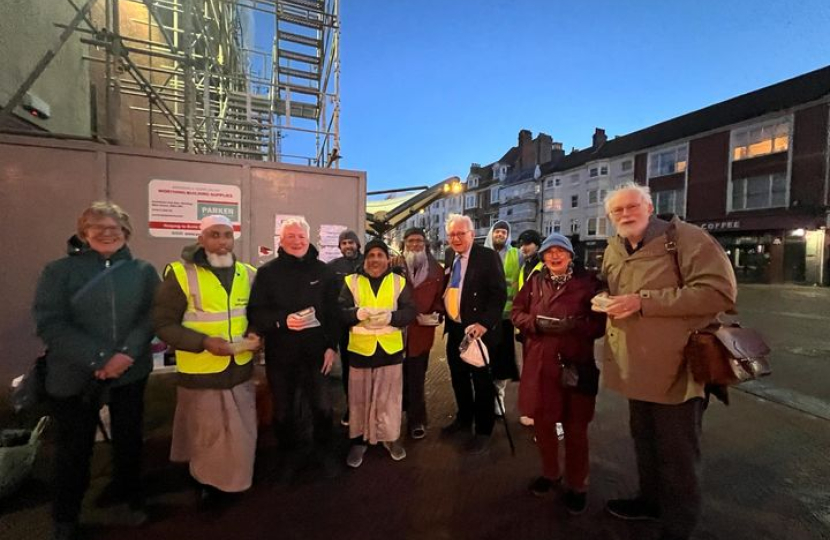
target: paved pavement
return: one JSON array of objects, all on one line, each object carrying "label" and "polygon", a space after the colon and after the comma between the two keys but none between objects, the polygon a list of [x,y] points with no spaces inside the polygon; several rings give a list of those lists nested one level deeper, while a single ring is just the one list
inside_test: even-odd
[{"label": "paved pavement", "polygon": [[[539,499],[525,489],[540,468],[531,430],[518,425],[515,409],[515,384],[508,389],[508,419],[517,444],[516,457],[511,457],[502,426],[497,426],[494,446],[489,455],[472,458],[459,453],[460,440],[440,438],[438,429],[454,410],[443,351],[439,345],[434,349],[428,377],[428,397],[431,425],[426,440],[407,442],[408,458],[394,463],[382,448],[371,448],[360,470],[344,470],[333,480],[311,471],[290,487],[272,481],[274,447],[267,431],[261,439],[255,487],[223,512],[199,512],[184,469],[167,463],[173,389],[169,376],[154,377],[148,392],[147,481],[152,522],[137,530],[118,525],[122,509],[105,512],[94,508],[90,501],[106,482],[108,446],[101,444],[96,450],[92,487],[83,512],[93,539],[240,539],[278,538],[312,540],[328,539],[521,539],[564,538],[623,540],[652,540],[655,532],[652,525],[622,523],[606,515],[601,508],[607,499],[632,493],[635,487],[634,453],[627,432],[627,403],[611,393],[601,393],[596,418],[591,427],[592,477],[589,512],[579,517],[568,517],[555,497]],[[695,540],[730,539],[808,540],[830,539],[830,420],[822,412],[830,397],[827,383],[830,367],[827,307],[830,290],[796,287],[742,286],[740,308],[745,322],[763,331],[774,347],[774,376],[745,390],[734,391],[730,408],[714,403],[704,418],[704,515]],[[47,538],[48,527],[48,469],[51,448],[47,445],[38,461],[35,477],[12,500],[0,501],[0,537],[4,540]],[[341,459],[345,454],[345,435],[337,448]],[[332,391],[339,396],[339,381],[332,381]]]}]

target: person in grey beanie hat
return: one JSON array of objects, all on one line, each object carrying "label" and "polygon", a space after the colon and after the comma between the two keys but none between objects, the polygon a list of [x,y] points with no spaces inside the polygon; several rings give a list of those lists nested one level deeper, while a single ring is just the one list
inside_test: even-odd
[{"label": "person in grey beanie hat", "polygon": [[[352,230],[347,229],[341,232],[338,238],[338,246],[343,253],[344,249],[344,241],[350,241],[354,243],[358,252],[361,247],[361,243],[357,234]],[[346,255],[344,252],[344,256]]]}]

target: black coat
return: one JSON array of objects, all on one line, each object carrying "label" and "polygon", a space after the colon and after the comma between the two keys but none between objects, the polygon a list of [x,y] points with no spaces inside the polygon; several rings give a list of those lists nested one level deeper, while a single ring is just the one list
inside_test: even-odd
[{"label": "black coat", "polygon": [[[318,251],[311,245],[306,256],[299,258],[290,255],[280,248],[278,257],[267,263],[258,270],[251,293],[247,311],[250,326],[265,338],[266,360],[278,359],[285,350],[295,350],[299,344],[319,344],[336,350],[339,333],[339,321],[338,298],[341,284],[336,278],[333,271],[323,262],[317,259]],[[312,306],[322,326],[301,331],[290,331],[286,325],[287,315]]]},{"label": "black coat", "polygon": [[360,253],[353,259],[348,259],[345,257],[340,257],[333,260],[328,263],[329,268],[331,268],[342,285],[343,285],[345,276],[361,271],[363,267],[364,256]]},{"label": "black coat", "polygon": [[[460,305],[460,317],[463,328],[478,322],[488,330],[483,339],[487,347],[497,344],[500,340],[500,332],[496,331],[501,323],[503,310],[507,297],[505,276],[502,262],[498,254],[493,250],[473,243],[463,281]],[[455,252],[450,248],[445,254],[445,272],[443,290],[449,285]]]}]

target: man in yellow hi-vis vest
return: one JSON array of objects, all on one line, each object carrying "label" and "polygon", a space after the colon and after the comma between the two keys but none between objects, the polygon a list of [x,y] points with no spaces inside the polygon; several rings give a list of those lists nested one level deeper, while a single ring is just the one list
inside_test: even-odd
[{"label": "man in yellow hi-vis vest", "polygon": [[366,244],[363,271],[345,277],[345,283],[340,296],[343,323],[350,327],[348,350],[350,354],[349,385],[349,433],[351,444],[346,464],[354,469],[361,465],[368,444],[382,443],[396,462],[407,456],[400,439],[402,408],[402,364],[404,357],[404,342],[403,329],[416,319],[417,311],[411,297],[411,291],[404,278],[391,272],[388,248],[382,240],[372,240]]},{"label": "man in yellow hi-vis vest", "polygon": [[177,402],[172,435],[171,461],[189,462],[190,474],[202,487],[202,502],[221,502],[225,493],[245,491],[251,486],[257,435],[257,423],[254,387],[252,381],[253,351],[259,348],[259,337],[249,331],[246,311],[255,272],[254,268],[237,260],[233,254],[234,224],[225,216],[213,215],[201,219],[198,244],[186,247],[182,254],[182,262],[171,263],[165,270],[165,279],[156,296],[153,317],[157,335],[176,350],[177,376]]}]

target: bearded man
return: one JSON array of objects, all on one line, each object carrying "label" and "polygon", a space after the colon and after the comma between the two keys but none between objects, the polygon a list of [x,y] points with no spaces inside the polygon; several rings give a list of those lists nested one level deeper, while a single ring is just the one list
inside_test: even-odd
[{"label": "bearded man", "polygon": [[404,367],[404,382],[403,409],[406,413],[409,434],[414,439],[422,439],[426,434],[427,417],[425,399],[425,378],[428,367],[429,354],[434,343],[435,329],[439,322],[438,312],[442,310],[443,278],[443,269],[426,248],[426,236],[424,230],[414,227],[406,230],[404,234],[404,249],[403,266],[407,282],[412,288],[412,296],[417,312],[417,319],[407,327]]}]

